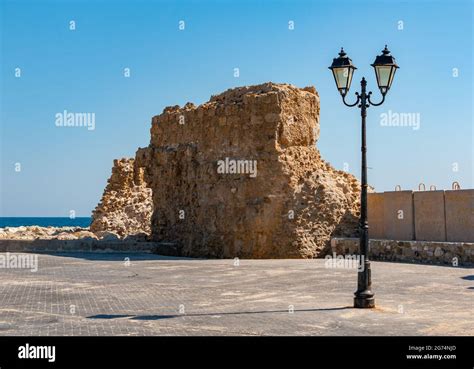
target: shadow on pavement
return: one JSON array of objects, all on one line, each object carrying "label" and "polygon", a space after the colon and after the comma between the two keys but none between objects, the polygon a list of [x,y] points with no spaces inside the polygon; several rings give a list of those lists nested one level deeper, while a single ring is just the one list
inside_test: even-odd
[{"label": "shadow on pavement", "polygon": [[[461,279],[469,281],[474,281],[474,275],[469,275],[461,277]],[[474,286],[470,286],[472,287],[467,287],[467,289],[474,290]]]},{"label": "shadow on pavement", "polygon": [[[108,319],[129,318],[132,320],[157,320],[181,317],[219,316],[222,315],[240,315],[255,314],[278,313],[284,313],[288,314],[290,312],[287,310],[265,310],[263,311],[254,311],[234,312],[212,313],[201,313],[181,314],[159,315],[144,315],[106,314],[100,314],[92,316],[86,317],[89,319]],[[304,312],[327,311],[343,310],[350,309],[355,309],[351,306],[346,306],[344,307],[325,308],[305,309],[295,309],[294,312]]]}]

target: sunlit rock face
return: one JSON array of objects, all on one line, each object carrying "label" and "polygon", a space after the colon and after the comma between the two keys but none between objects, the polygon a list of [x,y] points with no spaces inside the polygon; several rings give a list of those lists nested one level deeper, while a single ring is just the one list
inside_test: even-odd
[{"label": "sunlit rock face", "polygon": [[[189,103],[182,107],[166,107],[161,115],[152,118],[150,145],[137,151],[133,166],[144,170],[143,183],[152,190],[152,203],[146,209],[154,208],[150,224],[136,225],[140,229],[150,228],[152,240],[176,243],[179,254],[186,256],[261,258],[315,258],[328,248],[331,236],[355,236],[357,232],[357,220],[359,204],[359,183],[351,174],[336,170],[322,159],[316,145],[319,135],[319,97],[314,87],[300,89],[288,84],[265,83],[261,85],[235,88],[215,96],[199,107]],[[126,188],[134,188],[135,183],[127,173]],[[115,204],[120,191],[116,188]],[[133,217],[145,221],[147,217]]]},{"label": "sunlit rock face", "polygon": [[150,232],[150,223],[153,206],[151,192],[143,178],[144,169],[135,165],[135,160],[123,158],[119,160],[114,160],[114,164],[111,175],[101,200],[93,212],[90,230],[101,238],[106,237],[110,238],[116,235],[118,239],[133,235],[148,235]]}]

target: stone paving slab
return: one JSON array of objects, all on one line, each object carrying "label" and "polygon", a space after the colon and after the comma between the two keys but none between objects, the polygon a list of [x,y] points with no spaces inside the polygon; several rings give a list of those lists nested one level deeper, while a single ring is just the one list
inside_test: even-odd
[{"label": "stone paving slab", "polygon": [[[21,254],[37,258],[37,272],[18,268],[0,268],[0,335],[230,335],[472,335],[474,331],[474,268],[420,265],[383,262],[373,262],[372,271],[377,308],[369,310],[352,309],[352,298],[356,285],[356,269],[327,269],[323,259],[303,260],[240,260],[238,266],[234,260],[203,260],[167,257],[149,254],[69,253],[60,254]],[[16,257],[20,254],[0,253],[0,257]]]}]

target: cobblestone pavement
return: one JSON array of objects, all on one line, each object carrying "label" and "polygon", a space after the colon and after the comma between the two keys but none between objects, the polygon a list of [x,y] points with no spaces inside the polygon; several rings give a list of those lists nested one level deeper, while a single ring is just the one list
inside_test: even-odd
[{"label": "cobblestone pavement", "polygon": [[374,262],[372,267],[373,285],[376,295],[377,309],[363,310],[351,308],[357,273],[356,269],[326,269],[323,260],[240,260],[237,266],[234,260],[205,260],[173,258],[147,254],[68,253],[51,255],[43,254],[21,254],[39,258],[37,272],[26,269],[0,267],[0,335],[285,335],[472,335],[474,330],[474,269],[469,268]]}]

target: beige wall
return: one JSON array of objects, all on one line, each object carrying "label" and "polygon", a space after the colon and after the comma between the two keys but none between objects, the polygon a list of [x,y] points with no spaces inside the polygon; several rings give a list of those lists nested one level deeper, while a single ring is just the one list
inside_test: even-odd
[{"label": "beige wall", "polygon": [[391,191],[389,192],[384,192],[384,231],[386,239],[407,240],[414,240],[413,202],[412,191]]},{"label": "beige wall", "polygon": [[369,238],[376,239],[434,241],[465,242],[474,242],[474,188],[465,190],[433,191],[394,191],[368,194]]},{"label": "beige wall", "polygon": [[385,234],[384,225],[384,193],[372,193],[368,195],[368,211],[369,233],[369,238],[376,239],[383,239]]},{"label": "beige wall", "polygon": [[422,241],[446,241],[445,211],[444,200],[444,191],[440,190],[441,191],[417,191],[413,193],[414,206],[415,239]]},{"label": "beige wall", "polygon": [[466,190],[455,190],[445,191],[446,223],[447,237],[447,241],[459,241],[468,242],[474,240],[474,189],[468,189]]}]

